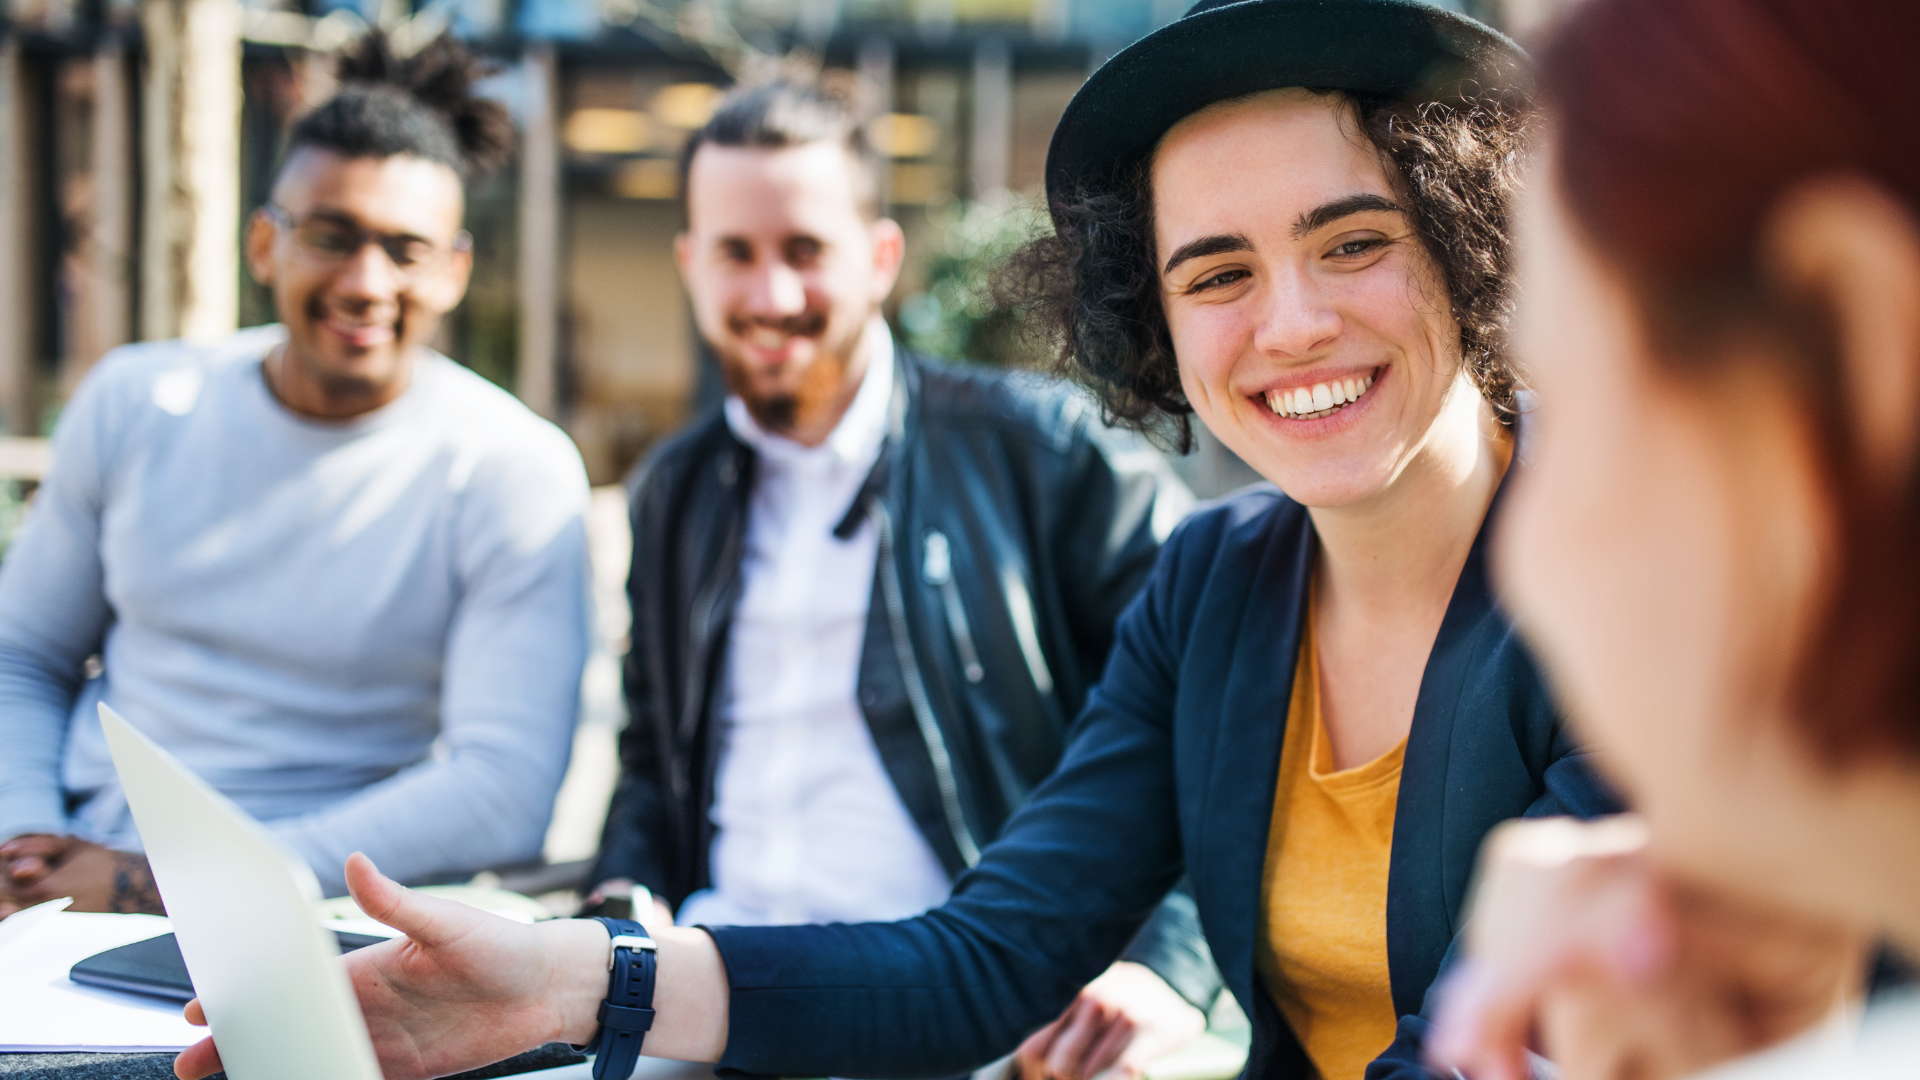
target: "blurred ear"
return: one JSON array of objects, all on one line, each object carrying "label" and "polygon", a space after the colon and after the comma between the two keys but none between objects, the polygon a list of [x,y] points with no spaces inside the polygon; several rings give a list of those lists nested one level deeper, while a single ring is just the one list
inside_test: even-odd
[{"label": "blurred ear", "polygon": [[464,298],[471,277],[473,258],[471,251],[456,250],[448,256],[448,263],[444,270],[416,283],[405,286],[405,291],[426,311],[436,319],[452,311]]},{"label": "blurred ear", "polygon": [[258,209],[250,216],[243,247],[245,259],[250,274],[259,285],[271,288],[273,284],[272,248],[277,237],[277,228],[264,209]]},{"label": "blurred ear", "polygon": [[688,275],[693,255],[692,245],[693,241],[689,232],[683,231],[675,235],[672,249],[676,265],[684,282],[688,280]]},{"label": "blurred ear", "polygon": [[451,289],[451,297],[446,309],[450,311],[462,301],[470,284],[474,261],[471,238],[464,248],[456,248],[452,255],[449,270],[449,282]]},{"label": "blurred ear", "polygon": [[1762,236],[1762,250],[1781,279],[1812,296],[1833,319],[1842,377],[1842,401],[1850,413],[1856,448],[1875,481],[1894,491],[1910,486],[1920,453],[1920,224],[1911,208],[1875,182],[1856,176],[1831,176],[1808,181],[1792,189],[1776,203]]},{"label": "blurred ear", "polygon": [[896,283],[904,261],[905,236],[900,225],[890,218],[880,218],[869,225],[873,245],[875,304],[884,301]]}]

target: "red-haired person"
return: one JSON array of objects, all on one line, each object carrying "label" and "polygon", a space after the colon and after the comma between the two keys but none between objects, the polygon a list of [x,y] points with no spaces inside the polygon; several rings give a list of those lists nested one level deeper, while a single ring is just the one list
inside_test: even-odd
[{"label": "red-haired person", "polygon": [[1542,397],[1534,462],[1514,494],[1499,559],[1509,596],[1579,721],[1643,816],[1601,825],[1535,824],[1496,834],[1486,853],[1468,965],[1449,987],[1431,1051],[1474,1080],[1519,1078],[1530,1047],[1554,1059],[1568,1078],[1673,1077],[1805,1033],[1734,1069],[1772,1076],[1912,1076],[1920,1059],[1920,1010],[1909,996],[1876,999],[1858,1045],[1846,1047],[1868,942],[1920,950],[1920,346],[1920,7],[1902,0],[1595,0],[1573,13],[1542,61],[1551,132],[1523,218],[1522,344]]}]

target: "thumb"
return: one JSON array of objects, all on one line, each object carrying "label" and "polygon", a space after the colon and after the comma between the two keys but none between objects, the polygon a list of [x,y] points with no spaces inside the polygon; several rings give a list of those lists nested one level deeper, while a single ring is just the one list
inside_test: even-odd
[{"label": "thumb", "polygon": [[430,947],[448,944],[464,934],[479,911],[449,900],[420,896],[381,873],[370,858],[356,851],[345,863],[345,875],[350,893],[360,909],[370,917],[404,934],[417,943]]}]

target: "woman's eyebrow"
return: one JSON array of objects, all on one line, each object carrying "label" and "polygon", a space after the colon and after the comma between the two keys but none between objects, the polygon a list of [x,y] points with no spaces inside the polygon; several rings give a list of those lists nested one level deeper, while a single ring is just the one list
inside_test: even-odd
[{"label": "woman's eyebrow", "polygon": [[1253,246],[1248,238],[1241,234],[1216,234],[1199,238],[1181,246],[1173,252],[1163,269],[1163,274],[1169,274],[1180,264],[1191,259],[1229,252],[1253,250]]},{"label": "woman's eyebrow", "polygon": [[1382,212],[1405,213],[1404,208],[1391,200],[1373,193],[1358,193],[1330,201],[1303,213],[1296,220],[1291,230],[1293,238],[1299,239],[1341,218],[1354,214],[1368,212]]}]

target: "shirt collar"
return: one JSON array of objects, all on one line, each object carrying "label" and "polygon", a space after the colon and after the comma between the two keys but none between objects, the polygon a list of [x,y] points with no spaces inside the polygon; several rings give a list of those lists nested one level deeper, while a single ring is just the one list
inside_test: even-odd
[{"label": "shirt collar", "polygon": [[838,464],[869,468],[877,459],[886,435],[895,374],[894,344],[885,322],[876,316],[865,331],[869,365],[860,386],[838,424],[819,447],[808,447],[763,428],[750,414],[742,398],[729,394],[724,403],[724,417],[734,436],[768,460],[796,463],[828,456]]}]

